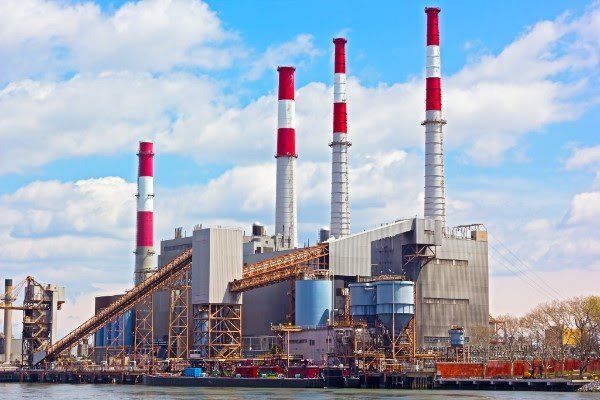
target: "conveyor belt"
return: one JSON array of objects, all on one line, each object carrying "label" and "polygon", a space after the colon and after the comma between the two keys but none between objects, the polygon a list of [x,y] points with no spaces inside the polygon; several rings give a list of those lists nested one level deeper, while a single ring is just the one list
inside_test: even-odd
[{"label": "conveyor belt", "polygon": [[114,318],[122,314],[134,306],[146,297],[161,289],[191,266],[192,260],[192,250],[188,249],[183,252],[171,262],[167,264],[117,300],[78,327],[61,339],[47,348],[46,351],[37,352],[34,356],[33,364],[36,365],[44,361],[53,360],[62,352],[76,345],[78,341],[92,334]]},{"label": "conveyor belt", "polygon": [[328,243],[323,243],[315,246],[298,249],[287,254],[265,260],[246,266],[243,271],[242,278],[229,283],[229,290],[232,292],[242,292],[269,285],[291,279],[299,276],[310,268],[308,264],[312,261],[320,259],[328,256]]},{"label": "conveyor belt", "polygon": [[[94,333],[108,322],[132,308],[146,297],[160,290],[167,284],[175,279],[192,265],[192,249],[187,249],[176,258],[114,302],[55,343],[50,346],[44,351],[39,352],[34,355],[34,365],[47,361],[53,360],[62,352],[76,345],[78,341]],[[295,250],[287,254],[265,260],[246,266],[243,271],[242,278],[229,283],[229,290],[233,292],[242,292],[294,278],[299,276],[310,268],[309,262],[328,257],[328,245],[324,243],[314,246]]]}]

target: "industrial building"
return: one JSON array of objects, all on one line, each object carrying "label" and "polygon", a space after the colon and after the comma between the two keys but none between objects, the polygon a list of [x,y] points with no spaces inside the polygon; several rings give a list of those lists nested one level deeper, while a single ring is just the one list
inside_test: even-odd
[{"label": "industrial building", "polygon": [[[381,368],[384,363],[395,368],[399,362],[410,362],[447,347],[450,342],[449,328],[460,332],[466,342],[472,330],[489,324],[488,235],[481,224],[446,227],[442,108],[438,8],[427,8],[426,89],[425,115],[424,218],[398,218],[390,215],[390,222],[373,221],[373,227],[360,232],[350,232],[349,138],[346,81],[346,38],[334,38],[333,122],[330,230],[321,228],[319,244],[299,249],[297,232],[296,141],[294,66],[279,67],[276,154],[275,230],[271,235],[261,223],[255,223],[247,236],[242,228],[196,225],[189,236],[177,227],[173,238],[161,241],[159,254],[155,256],[153,232],[154,214],[154,144],[140,141],[138,156],[137,222],[134,277],[135,287],[123,294],[96,298],[95,315],[59,341],[50,340],[28,351],[30,365],[55,359],[93,334],[95,363],[134,359],[137,367],[152,367],[158,358],[188,362],[198,360],[222,362],[286,352],[288,365],[293,356],[320,365],[333,360],[359,368]],[[48,295],[53,311],[62,299]]]},{"label": "industrial building", "polygon": [[[291,333],[290,351],[300,352],[307,358],[318,361],[331,354],[335,325],[346,317],[349,300],[351,310],[377,308],[377,303],[358,305],[348,290],[354,284],[370,286],[369,282],[401,279],[411,282],[414,294],[407,317],[414,314],[415,349],[444,348],[449,342],[448,329],[452,326],[462,326],[467,337],[472,327],[487,326],[489,317],[487,235],[480,224],[446,228],[443,148],[442,143],[441,79],[438,19],[439,8],[427,8],[426,90],[425,147],[425,218],[404,219],[382,224],[359,233],[350,234],[348,163],[349,138],[346,81],[346,38],[334,38],[334,80],[332,162],[330,235],[321,236],[320,240],[327,243],[327,258],[317,269],[327,269],[327,275],[307,276],[300,279],[277,280],[245,290],[243,294],[229,292],[230,282],[242,278],[243,267],[294,253],[297,243],[297,195],[295,172],[296,159],[294,67],[279,67],[275,233],[269,236],[264,226],[255,222],[249,236],[240,230],[196,225],[190,236],[182,235],[182,228],[176,228],[174,238],[160,242],[159,267],[167,265],[187,249],[195,253],[189,273],[189,306],[185,311],[187,324],[186,339],[191,352],[206,358],[210,351],[194,334],[194,320],[200,318],[194,310],[200,307],[205,315],[210,305],[249,317],[240,318],[241,353],[254,355],[271,352],[276,336],[272,326],[291,323],[304,329]],[[136,258],[136,284],[143,271],[153,271],[148,261],[152,256],[152,202],[153,148],[151,143],[141,141],[139,156],[138,228]],[[152,295],[153,341],[166,347],[170,337],[172,290],[161,290]],[[96,337],[114,330],[114,322],[97,333]],[[357,320],[371,319],[351,311],[349,316]],[[386,287],[376,282],[372,287]]]}]

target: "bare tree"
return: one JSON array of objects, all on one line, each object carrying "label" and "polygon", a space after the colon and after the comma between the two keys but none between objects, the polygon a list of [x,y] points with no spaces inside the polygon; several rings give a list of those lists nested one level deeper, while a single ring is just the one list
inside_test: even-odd
[{"label": "bare tree", "polygon": [[[539,360],[541,367],[540,375],[547,376],[548,365],[554,354],[555,345],[557,341],[555,336],[563,336],[555,333],[556,328],[552,326],[552,322],[546,310],[547,304],[541,304],[524,316],[521,320],[525,345],[523,356],[529,359],[532,365],[536,359]],[[559,337],[558,341],[562,341]]]},{"label": "bare tree", "polygon": [[586,369],[594,353],[597,353],[599,346],[600,332],[600,296],[589,296],[587,297],[578,297],[568,300],[568,306],[572,319],[572,326],[575,330],[575,351],[580,364],[579,367],[579,376],[583,378],[583,373]]},{"label": "bare tree", "polygon": [[501,332],[501,347],[505,356],[510,362],[510,373],[511,377],[514,376],[514,362],[519,351],[522,347],[524,340],[524,336],[523,325],[521,321],[518,317],[508,314],[497,317],[498,319],[503,320],[504,324],[503,332]]},{"label": "bare tree", "polygon": [[556,372],[564,376],[564,367],[570,345],[575,341],[575,331],[569,327],[572,325],[572,317],[568,303],[564,301],[555,300],[551,302],[543,305],[543,309],[550,323],[551,338],[549,338],[550,344],[554,349],[556,354],[556,359],[560,361],[560,370]]},{"label": "bare tree", "polygon": [[494,330],[491,326],[487,325],[485,326],[478,326],[470,328],[469,339],[469,344],[471,348],[471,354],[476,355],[478,359],[477,361],[484,363],[484,369],[490,357],[491,343],[494,334]]}]

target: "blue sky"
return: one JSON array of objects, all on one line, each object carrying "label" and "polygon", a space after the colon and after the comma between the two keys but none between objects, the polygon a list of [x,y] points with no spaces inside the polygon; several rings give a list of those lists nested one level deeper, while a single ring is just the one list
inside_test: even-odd
[{"label": "blue sky", "polygon": [[[332,61],[332,36],[348,37],[349,107],[352,230],[356,231],[405,216],[422,215],[423,135],[424,4],[420,2],[371,2],[272,1],[250,2],[183,0],[97,1],[8,0],[0,6],[0,54],[6,62],[0,68],[0,158],[0,233],[4,258],[0,263],[0,274],[18,278],[28,274],[67,285],[71,304],[69,324],[88,311],[86,304],[93,295],[123,290],[131,283],[133,264],[136,157],[137,140],[150,139],[156,142],[156,245],[179,225],[189,230],[197,223],[238,225],[247,228],[256,219],[272,227],[274,210],[275,89],[277,64],[296,64],[300,241],[315,241],[317,228],[328,223]],[[444,112],[449,124],[445,127],[446,173],[449,224],[485,223],[497,247],[509,246],[530,269],[543,274],[548,286],[570,295],[597,291],[596,285],[576,287],[573,276],[600,279],[600,233],[600,171],[598,66],[600,58],[600,5],[593,1],[464,2],[434,1],[427,4],[440,6]],[[491,249],[492,312],[523,312],[523,305],[552,299],[527,285],[528,272],[511,272],[508,254]]]}]

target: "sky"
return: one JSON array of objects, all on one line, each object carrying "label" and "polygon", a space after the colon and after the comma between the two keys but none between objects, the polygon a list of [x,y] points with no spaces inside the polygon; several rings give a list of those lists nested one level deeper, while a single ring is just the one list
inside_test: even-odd
[{"label": "sky", "polygon": [[[248,231],[253,221],[262,221],[272,233],[274,216],[277,65],[296,65],[298,219],[300,243],[315,243],[318,229],[329,222],[333,60],[333,36],[347,37],[348,88],[351,230],[355,232],[404,217],[423,216],[423,194],[425,19],[422,2],[368,2],[275,1],[247,2],[186,0],[96,1],[5,0],[0,3],[0,215],[0,278],[33,276],[40,281],[65,285],[68,297],[60,321],[63,334],[93,314],[93,296],[120,292],[132,286],[135,238],[136,151],[139,140],[155,141],[155,247],[179,225],[190,234],[195,224],[241,226]],[[490,233],[490,312],[522,314],[539,302],[600,292],[600,171],[599,114],[600,3],[596,1],[535,1],[473,2],[430,1],[427,5],[440,6],[442,68],[448,225],[483,223]]]}]

